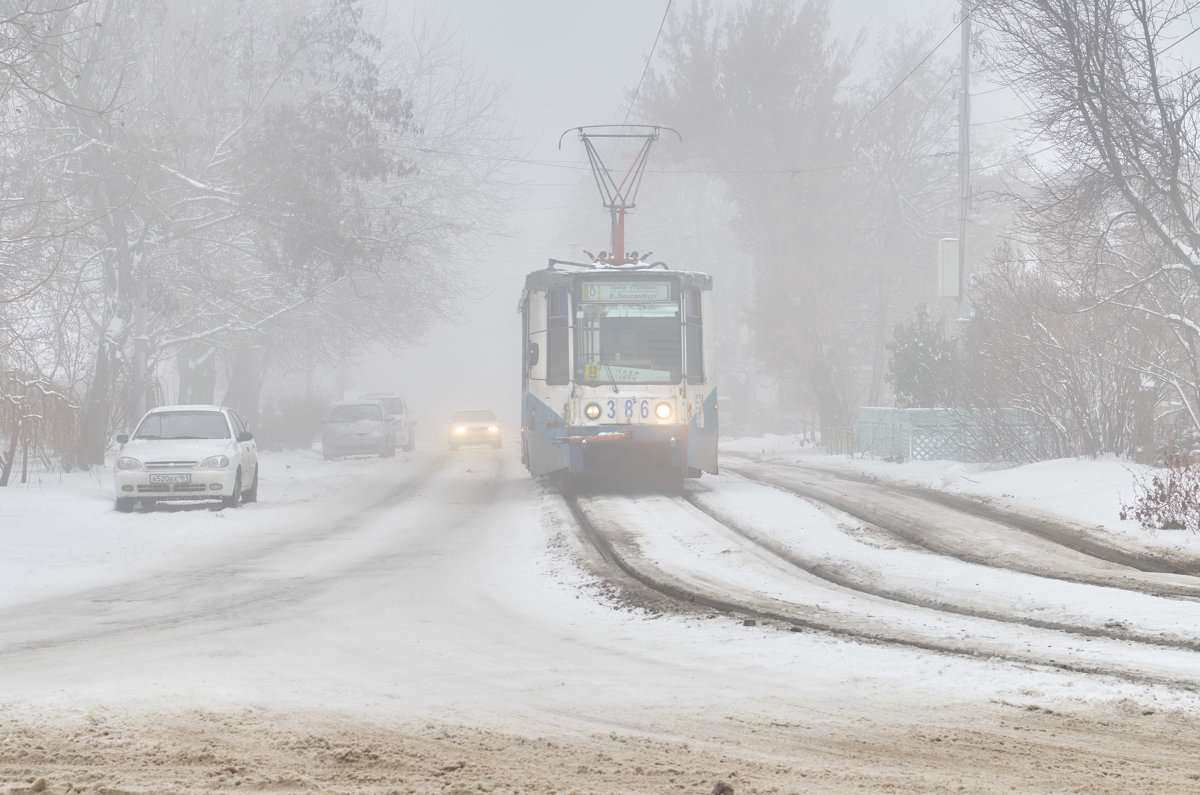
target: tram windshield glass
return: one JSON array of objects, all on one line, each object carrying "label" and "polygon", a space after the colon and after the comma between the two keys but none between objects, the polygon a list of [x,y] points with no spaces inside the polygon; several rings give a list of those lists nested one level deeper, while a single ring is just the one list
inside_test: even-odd
[{"label": "tram windshield glass", "polygon": [[668,300],[621,301],[617,292],[600,293],[599,300],[589,300],[587,284],[577,305],[575,330],[576,376],[577,382],[598,384],[675,383],[681,379],[682,369],[681,326],[679,300],[670,300],[669,284],[662,283],[662,293],[651,297]]}]

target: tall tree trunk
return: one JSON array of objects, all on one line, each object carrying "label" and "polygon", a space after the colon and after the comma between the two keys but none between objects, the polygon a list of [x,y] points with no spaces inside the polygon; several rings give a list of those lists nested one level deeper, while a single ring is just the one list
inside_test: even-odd
[{"label": "tall tree trunk", "polygon": [[142,266],[146,227],[143,226],[141,237],[132,253],[136,261],[130,265],[130,274],[133,281],[130,292],[132,304],[131,309],[133,324],[133,352],[130,376],[130,390],[128,398],[132,417],[140,418],[147,409],[147,356],[148,342],[146,322],[146,289],[145,276]]},{"label": "tall tree trunk", "polygon": [[8,485],[12,467],[15,457],[16,449],[21,429],[21,423],[18,421],[10,440],[8,452],[3,461],[3,466],[0,470],[0,487],[4,487]]},{"label": "tall tree trunk", "polygon": [[887,366],[887,322],[889,303],[881,289],[875,313],[872,345],[871,378],[866,404],[872,406],[879,406],[882,402],[884,374]]},{"label": "tall tree trunk", "polygon": [[847,426],[846,407],[836,385],[833,372],[824,356],[813,362],[809,375],[809,384],[815,397],[819,414],[820,427],[822,434],[832,429]]},{"label": "tall tree trunk", "polygon": [[179,372],[179,393],[178,402],[186,404],[210,404],[215,402],[216,376],[216,350],[212,347],[201,343],[193,342],[184,346],[177,356],[177,364]]},{"label": "tall tree trunk", "polygon": [[26,438],[22,440],[22,464],[21,483],[24,484],[28,483],[28,467],[29,451],[33,440],[30,438]]},{"label": "tall tree trunk", "polygon": [[88,392],[80,438],[79,460],[82,466],[102,465],[104,461],[104,453],[108,440],[108,425],[111,414],[111,402],[113,375],[115,368],[114,355],[108,334],[102,333],[98,343],[92,381]]},{"label": "tall tree trunk", "polygon": [[223,404],[237,411],[251,428],[256,427],[259,419],[259,409],[265,369],[265,353],[260,346],[243,343],[239,345],[235,353],[229,388]]},{"label": "tall tree trunk", "polygon": [[[108,214],[104,227],[114,252],[105,255],[103,266],[103,282],[106,298],[98,336],[97,354],[93,380],[89,394],[81,437],[80,461],[85,465],[102,465],[109,438],[109,424],[121,394],[116,387],[122,350],[131,330],[134,281],[128,236],[128,210],[120,209]],[[101,195],[112,207],[119,204],[111,196],[119,194],[119,185],[102,186]],[[133,417],[128,420],[135,423],[141,417]]]}]

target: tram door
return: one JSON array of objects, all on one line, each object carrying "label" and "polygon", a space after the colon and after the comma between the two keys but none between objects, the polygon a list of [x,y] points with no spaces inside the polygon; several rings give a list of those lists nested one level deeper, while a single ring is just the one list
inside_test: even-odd
[{"label": "tram door", "polygon": [[523,357],[522,454],[527,469],[536,476],[567,468],[567,447],[559,439],[566,430],[560,411],[569,390],[570,375],[569,321],[568,317],[569,291],[562,287],[551,287],[544,290],[530,290],[522,306],[524,350]]}]

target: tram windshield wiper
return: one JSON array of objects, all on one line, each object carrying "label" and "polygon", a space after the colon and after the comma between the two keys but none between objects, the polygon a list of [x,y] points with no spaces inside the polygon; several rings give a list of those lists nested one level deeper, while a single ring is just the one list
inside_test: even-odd
[{"label": "tram windshield wiper", "polygon": [[615,376],[611,370],[611,366],[605,357],[601,355],[600,360],[600,364],[608,374],[609,380],[614,393],[619,393],[619,391]]}]

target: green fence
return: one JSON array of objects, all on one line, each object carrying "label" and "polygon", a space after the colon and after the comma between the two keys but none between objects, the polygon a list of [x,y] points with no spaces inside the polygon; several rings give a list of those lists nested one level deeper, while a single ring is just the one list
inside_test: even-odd
[{"label": "green fence", "polygon": [[1014,409],[1003,410],[999,415],[987,415],[987,422],[976,412],[958,409],[929,408],[903,409],[876,407],[859,408],[855,452],[893,461],[926,460],[950,460],[971,463],[1003,458],[1005,451],[996,449],[999,438],[1018,442],[1029,439],[1038,432],[1036,422],[1027,413]]}]

